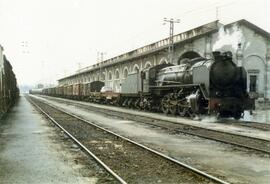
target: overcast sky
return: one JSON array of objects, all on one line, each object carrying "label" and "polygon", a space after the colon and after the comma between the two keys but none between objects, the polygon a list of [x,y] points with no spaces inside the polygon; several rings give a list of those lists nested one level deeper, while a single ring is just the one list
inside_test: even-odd
[{"label": "overcast sky", "polygon": [[178,18],[182,21],[175,26],[175,33],[179,33],[186,30],[212,21],[216,19],[216,7],[218,6],[220,22],[227,23],[243,18],[253,23],[270,32],[270,25],[269,12],[270,2],[266,0],[172,0],[0,0],[0,44],[4,47],[6,55],[12,64],[20,84],[35,84],[39,82],[55,83],[57,79],[73,72],[78,69],[80,62],[82,67],[97,63],[97,52],[105,52],[105,59],[109,58],[152,42],[155,42],[168,36],[169,29],[168,25],[162,25],[163,17],[174,18]]}]

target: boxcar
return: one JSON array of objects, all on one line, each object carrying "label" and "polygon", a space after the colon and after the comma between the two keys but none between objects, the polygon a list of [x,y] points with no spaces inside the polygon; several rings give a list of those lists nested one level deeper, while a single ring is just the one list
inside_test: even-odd
[{"label": "boxcar", "polygon": [[73,92],[73,85],[69,85],[65,88],[67,88],[66,91],[66,97],[68,98],[72,98]]},{"label": "boxcar", "polygon": [[75,99],[79,99],[80,95],[80,83],[75,84],[73,85],[73,89],[72,98]]}]

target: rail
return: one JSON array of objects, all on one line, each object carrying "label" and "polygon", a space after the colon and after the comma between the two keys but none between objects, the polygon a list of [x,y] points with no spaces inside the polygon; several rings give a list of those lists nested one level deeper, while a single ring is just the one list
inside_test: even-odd
[{"label": "rail", "polygon": [[[73,114],[65,111],[43,101],[41,102],[61,112],[77,119],[93,126],[97,128],[115,136],[128,142],[144,149],[150,152],[163,158],[181,166],[193,172],[198,174],[215,182],[222,184],[228,184],[228,182],[222,180],[209,174],[184,163],[179,161],[164,154],[150,148],[134,141],[130,139],[111,131],[104,128],[98,125],[83,118]],[[46,116],[48,114],[42,110],[38,105],[37,107],[43,111]],[[52,118],[52,119],[54,122],[56,121]]]}]

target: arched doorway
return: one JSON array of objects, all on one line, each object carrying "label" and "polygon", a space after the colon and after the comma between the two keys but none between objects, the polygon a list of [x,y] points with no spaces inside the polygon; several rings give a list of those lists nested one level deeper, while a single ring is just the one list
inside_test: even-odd
[{"label": "arched doorway", "polygon": [[183,53],[179,59],[178,60],[178,64],[177,62],[178,65],[182,63],[188,61],[186,60],[190,60],[196,58],[201,57],[200,54],[199,54],[196,52],[192,51],[188,51],[188,52]]}]

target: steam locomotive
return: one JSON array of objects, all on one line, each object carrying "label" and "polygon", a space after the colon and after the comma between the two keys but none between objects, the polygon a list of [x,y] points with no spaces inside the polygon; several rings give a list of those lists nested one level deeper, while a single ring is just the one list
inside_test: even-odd
[{"label": "steam locomotive", "polygon": [[107,90],[104,82],[98,81],[94,81],[89,84],[75,84],[68,86],[59,86],[55,88],[45,89],[42,92],[43,94],[83,100],[94,102],[117,105],[127,107],[131,107],[146,110],[157,111],[161,111],[166,114],[177,114],[181,116],[193,116],[197,114],[214,114],[220,117],[233,117],[237,119],[241,118],[245,110],[252,110],[256,107],[254,99],[250,98],[247,92],[247,75],[245,69],[237,66],[233,61],[231,52],[213,52],[213,59],[197,58],[191,60],[187,60],[178,65],[166,64],[157,65],[143,70],[139,73],[131,73],[122,81],[121,88],[121,93],[116,93],[111,90]]},{"label": "steam locomotive", "polygon": [[[155,66],[141,72],[139,88],[138,92],[142,92],[138,101],[133,104],[135,100],[134,97],[136,95],[129,91],[134,85],[136,89],[136,84],[132,83],[136,77],[129,75],[122,87],[123,98],[128,105],[127,106],[133,105],[142,107],[145,109],[153,109],[160,110],[164,113],[178,114],[182,116],[192,116],[195,114],[215,114],[220,117],[233,117],[238,120],[243,114],[244,110],[253,110],[255,107],[254,99],[250,98],[247,92],[247,75],[245,69],[242,67],[237,67],[233,61],[231,52],[213,52],[214,59],[197,58],[185,61],[179,65],[165,64]],[[129,80],[129,76],[134,79]],[[125,94],[126,91],[130,94]]]}]

